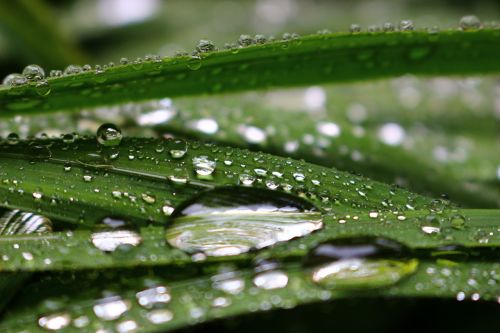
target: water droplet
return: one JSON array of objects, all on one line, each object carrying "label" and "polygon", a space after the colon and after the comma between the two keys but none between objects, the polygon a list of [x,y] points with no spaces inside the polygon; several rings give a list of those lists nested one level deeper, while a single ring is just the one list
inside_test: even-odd
[{"label": "water droplet", "polygon": [[49,316],[44,316],[38,319],[38,325],[43,328],[47,330],[54,331],[60,330],[66,327],[70,324],[71,318],[69,314],[65,313],[56,313],[58,314],[47,315]]},{"label": "water droplet", "polygon": [[129,333],[136,332],[138,328],[138,324],[133,320],[126,320],[122,322],[121,322],[116,325],[116,331],[119,333]]},{"label": "water droplet", "polygon": [[482,26],[481,22],[477,16],[471,15],[466,15],[468,16],[463,16],[460,20],[459,25],[460,29],[465,31],[472,30],[476,30],[481,28]]},{"label": "water droplet", "polygon": [[38,82],[37,82],[35,86],[35,90],[38,95],[41,96],[45,96],[49,95],[51,91],[51,87],[47,80],[42,80]]},{"label": "water droplet", "polygon": [[6,86],[17,86],[26,84],[28,81],[25,76],[22,75],[17,73],[13,73],[6,76],[3,81],[2,84]]},{"label": "water droplet", "polygon": [[216,275],[212,277],[213,285],[212,283],[213,288],[224,291],[229,294],[236,295],[243,291],[245,287],[245,281],[234,272],[232,271],[226,271]]},{"label": "water droplet", "polygon": [[186,141],[185,141],[181,139],[175,139],[167,141],[167,148],[169,153],[172,158],[177,159],[183,158],[187,152],[188,148]]},{"label": "water droplet", "polygon": [[414,25],[412,21],[410,20],[401,20],[399,25],[399,29],[402,31],[410,31],[414,30]]},{"label": "water droplet", "polygon": [[216,166],[216,162],[212,160],[211,160],[206,156],[197,156],[192,159],[192,162],[196,173],[199,178],[210,178],[211,174],[215,171]]},{"label": "water droplet", "polygon": [[242,36],[241,34],[238,40],[238,44],[243,47],[248,46],[254,44],[255,41],[254,40],[250,35],[243,34]]},{"label": "water droplet", "polygon": [[62,141],[67,144],[70,144],[74,142],[75,140],[75,136],[73,134],[69,133],[62,135]]},{"label": "water droplet", "polygon": [[361,30],[361,28],[359,24],[351,24],[349,30],[352,33],[359,33]]},{"label": "water droplet", "polygon": [[77,65],[69,65],[65,68],[64,73],[64,75],[68,75],[77,74],[81,72],[82,72],[82,67]]},{"label": "water droplet", "polygon": [[407,251],[403,245],[388,239],[368,237],[364,238],[344,239],[321,244],[310,251],[306,259],[305,266],[312,267],[312,281],[328,288],[349,289],[356,289],[375,288],[394,284],[402,278],[414,272],[418,264],[418,260],[383,259],[378,257],[399,257]]},{"label": "water droplet", "polygon": [[187,67],[192,70],[197,70],[201,68],[202,64],[202,62],[201,57],[197,56],[192,56],[189,60],[187,64]]},{"label": "water droplet", "polygon": [[459,230],[463,230],[465,227],[466,222],[465,217],[459,214],[452,215],[450,223],[452,228]]},{"label": "water droplet", "polygon": [[137,302],[142,306],[149,309],[153,308],[157,304],[165,304],[171,301],[171,296],[169,290],[164,286],[155,286],[157,287],[150,288],[136,293]]},{"label": "water droplet", "polygon": [[166,309],[156,309],[158,310],[153,310],[147,313],[147,318],[151,323],[156,324],[162,324],[171,321],[173,318],[173,313],[170,311]]},{"label": "water droplet", "polygon": [[19,135],[16,133],[11,133],[7,135],[6,139],[8,144],[13,145],[17,144],[19,141]]},{"label": "water droplet", "polygon": [[102,251],[109,252],[113,252],[119,247],[125,245],[134,246],[138,246],[142,241],[142,237],[136,231],[123,229],[125,230],[110,230],[94,232],[90,235],[92,244],[97,248]]},{"label": "water droplet", "polygon": [[205,192],[178,207],[171,216],[171,221],[166,230],[166,237],[169,244],[190,253],[203,252],[209,256],[224,256],[237,255],[253,249],[260,249],[280,242],[307,235],[323,226],[322,217],[313,205],[302,199],[291,195],[268,190],[243,187],[224,187]]},{"label": "water droplet", "polygon": [[244,173],[239,175],[239,180],[242,185],[246,186],[250,186],[254,183],[256,179],[254,176]]},{"label": "water droplet", "polygon": [[216,48],[215,49],[215,45],[212,41],[208,40],[200,40],[198,43],[197,47],[196,45],[196,50],[201,53],[214,51]]},{"label": "water droplet", "polygon": [[25,212],[18,210],[14,210],[4,213],[0,218],[0,235],[26,234],[30,234],[34,233],[43,234],[48,233],[52,231],[52,224],[51,220],[41,215],[36,214],[29,212]]},{"label": "water droplet", "polygon": [[156,201],[156,197],[153,195],[146,193],[142,193],[141,196],[142,199],[145,203],[150,204],[154,204]]},{"label": "water droplet", "polygon": [[258,274],[254,277],[253,282],[255,286],[262,289],[269,290],[283,288],[287,286],[288,282],[288,278],[287,274],[281,271],[277,270],[272,270],[270,271],[266,271]]},{"label": "water droplet", "polygon": [[432,235],[433,234],[439,234],[441,231],[441,224],[439,220],[439,218],[434,215],[430,215],[426,217],[425,217],[421,223],[420,226],[421,230],[426,234]]},{"label": "water droplet", "polygon": [[103,146],[107,147],[116,146],[120,144],[122,139],[122,135],[121,130],[112,124],[107,123],[102,125],[98,128],[96,135],[98,143]]},{"label": "water droplet", "polygon": [[111,296],[98,300],[97,303],[93,306],[93,310],[96,316],[103,320],[115,320],[119,318],[122,314],[129,310],[131,305],[129,301],[125,300],[118,296]]},{"label": "water droplet", "polygon": [[45,72],[42,67],[39,66],[35,64],[33,64],[25,67],[22,73],[29,81],[37,81],[41,80],[45,78]]}]

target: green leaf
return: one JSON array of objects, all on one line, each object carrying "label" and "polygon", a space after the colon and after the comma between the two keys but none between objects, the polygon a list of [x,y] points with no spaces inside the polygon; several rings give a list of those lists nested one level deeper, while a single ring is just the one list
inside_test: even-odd
[{"label": "green leaf", "polygon": [[[110,271],[105,274],[88,273],[54,274],[43,276],[17,296],[15,305],[10,308],[0,329],[32,332],[43,331],[40,327],[58,323],[69,331],[85,328],[104,328],[113,329],[129,325],[137,326],[144,332],[167,331],[219,318],[226,318],[245,313],[281,308],[288,309],[303,304],[344,298],[369,297],[423,297],[468,299],[498,301],[498,263],[471,261],[457,265],[449,265],[431,260],[420,260],[415,272],[392,286],[384,289],[352,290],[340,285],[326,287],[311,280],[311,272],[295,262],[283,264],[278,270],[257,273],[252,269],[233,269],[233,274],[226,270],[224,275],[208,266],[203,273],[187,270],[173,270],[157,268],[153,271]],[[274,273],[281,283],[271,286],[261,274]],[[224,281],[233,281],[233,288],[223,285]],[[150,296],[140,291],[148,290]]]},{"label": "green leaf", "polygon": [[114,67],[105,70],[89,71],[78,74],[49,79],[51,91],[48,95],[46,90],[39,94],[34,84],[0,89],[0,108],[2,116],[8,116],[22,112],[43,112],[80,107],[94,106],[170,96],[216,93],[285,86],[292,86],[326,82],[340,82],[371,79],[399,75],[407,73],[429,75],[497,73],[500,69],[497,59],[500,55],[500,50],[497,46],[500,35],[499,30],[481,30],[477,31],[448,31],[437,33],[407,31],[390,33],[336,34],[315,35],[227,50],[202,53],[192,57],[185,56],[160,59]]}]

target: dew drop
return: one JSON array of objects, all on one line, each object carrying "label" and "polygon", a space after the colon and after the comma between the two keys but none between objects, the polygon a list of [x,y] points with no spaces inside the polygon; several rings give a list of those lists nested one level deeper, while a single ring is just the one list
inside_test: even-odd
[{"label": "dew drop", "polygon": [[106,321],[118,319],[122,314],[129,310],[131,305],[129,301],[124,300],[118,296],[111,296],[98,300],[97,303],[93,306],[93,310],[96,316],[101,319]]},{"label": "dew drop", "polygon": [[466,31],[473,30],[477,30],[481,28],[482,26],[481,22],[477,16],[473,15],[468,15],[462,17],[459,22],[459,26],[461,30]]},{"label": "dew drop", "polygon": [[13,210],[5,213],[0,217],[0,235],[27,234],[43,234],[48,233],[52,231],[52,224],[51,220],[44,216],[29,212],[25,212],[18,210]]},{"label": "dew drop", "polygon": [[21,75],[23,74],[14,73],[6,76],[3,81],[2,84],[6,86],[17,86],[26,84],[28,81],[25,76]]},{"label": "dew drop", "polygon": [[35,64],[33,64],[25,67],[22,73],[29,81],[37,81],[41,80],[45,78],[45,72],[42,67],[39,66]]},{"label": "dew drop", "polygon": [[122,138],[122,134],[120,129],[113,124],[106,123],[101,125],[97,130],[96,134],[98,143],[102,146],[108,147],[120,145]]},{"label": "dew drop", "polygon": [[201,53],[214,51],[216,48],[215,49],[215,45],[212,41],[208,40],[200,40],[198,43],[197,47],[196,45],[196,50]]},{"label": "dew drop", "polygon": [[210,177],[215,170],[216,166],[216,162],[212,160],[211,160],[206,156],[197,156],[192,159],[192,162],[195,169],[196,175],[200,178],[210,178]]},{"label": "dew drop", "polygon": [[399,25],[399,29],[402,31],[409,31],[414,30],[414,25],[412,21],[410,20],[401,20]]},{"label": "dew drop", "polygon": [[131,230],[124,229],[120,230],[109,230],[93,232],[90,237],[92,244],[97,248],[102,251],[107,252],[112,252],[121,246],[136,246],[140,245],[142,241],[142,238],[138,232]]},{"label": "dew drop", "polygon": [[424,218],[420,225],[421,230],[426,234],[431,235],[435,235],[440,233],[441,231],[441,224],[438,218],[434,215],[429,215]]},{"label": "dew drop", "polygon": [[301,237],[321,228],[323,224],[321,215],[312,204],[302,199],[286,193],[277,193],[271,190],[242,187],[224,187],[205,192],[179,206],[171,216],[171,221],[166,230],[166,238],[169,244],[190,253],[202,252],[209,256],[226,256],[237,255],[253,249],[259,249],[294,238]]},{"label": "dew drop", "polygon": [[153,310],[149,312],[148,312],[146,316],[149,321],[154,324],[162,324],[171,321],[173,318],[173,313],[170,311],[166,309],[156,309],[158,310]]},{"label": "dew drop", "polygon": [[269,271],[266,271],[258,274],[254,277],[253,282],[256,287],[266,290],[278,289],[286,287],[288,283],[288,278],[287,274],[281,271],[277,270],[273,270]]},{"label": "dew drop", "polygon": [[202,64],[202,62],[201,57],[197,56],[193,56],[188,60],[187,67],[192,70],[197,70],[201,68]]},{"label": "dew drop", "polygon": [[157,287],[150,288],[136,293],[136,297],[137,301],[141,306],[149,309],[153,308],[157,304],[165,304],[171,301],[171,297],[170,293],[167,287],[163,286],[155,286]]},{"label": "dew drop", "polygon": [[19,141],[19,135],[16,133],[11,133],[7,135],[6,140],[9,145],[14,145],[18,143]]},{"label": "dew drop", "polygon": [[77,65],[69,65],[65,68],[64,73],[64,75],[68,75],[77,74],[81,72],[82,72],[82,67]]},{"label": "dew drop", "polygon": [[[402,244],[388,239],[367,237],[333,241],[321,244],[311,250],[308,255],[305,262],[305,267],[312,267],[311,277],[314,282],[326,288],[347,289],[368,289],[392,285],[404,277],[413,273],[418,265],[418,261],[414,259],[410,260],[397,259],[407,251]],[[395,259],[383,259],[378,257],[392,257]]]},{"label": "dew drop", "polygon": [[186,141],[185,141],[181,139],[172,139],[174,140],[169,140],[166,145],[169,153],[172,158],[176,159],[180,159],[184,157],[187,152],[188,148]]},{"label": "dew drop", "polygon": [[62,329],[66,327],[70,324],[71,318],[69,314],[65,313],[56,313],[58,314],[54,314],[46,316],[40,317],[38,320],[38,325],[42,328],[52,331],[57,331]]},{"label": "dew drop", "polygon": [[45,96],[49,95],[51,91],[51,87],[47,80],[42,80],[38,82],[37,82],[35,86],[35,90],[38,95],[41,96]]}]

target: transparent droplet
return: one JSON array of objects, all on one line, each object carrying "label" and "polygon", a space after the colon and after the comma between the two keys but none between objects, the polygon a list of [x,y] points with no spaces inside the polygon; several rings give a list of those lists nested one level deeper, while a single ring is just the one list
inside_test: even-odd
[{"label": "transparent droplet", "polygon": [[412,21],[410,20],[401,20],[399,24],[399,29],[402,31],[409,31],[414,30],[414,25]]},{"label": "transparent droplet", "polygon": [[314,282],[327,288],[348,289],[357,289],[376,288],[391,285],[414,272],[419,262],[414,259],[408,260],[398,259],[408,251],[402,244],[391,240],[380,238],[365,237],[333,241],[321,244],[310,251],[305,262],[305,267],[312,267],[311,277]]},{"label": "transparent droplet", "polygon": [[230,271],[226,271],[228,272],[223,272],[212,277],[212,284],[213,288],[224,291],[224,292],[229,294],[236,295],[240,293],[244,290],[245,286],[245,282],[236,272]]},{"label": "transparent droplet", "polygon": [[171,301],[171,297],[170,293],[167,287],[163,286],[155,286],[157,287],[150,288],[136,293],[136,298],[138,303],[142,306],[149,309],[153,308],[156,304],[165,304]]},{"label": "transparent droplet", "polygon": [[117,333],[128,333],[137,332],[138,326],[138,324],[133,320],[126,320],[119,323],[117,323],[116,328]]},{"label": "transparent droplet", "polygon": [[477,16],[473,15],[466,15],[468,16],[463,16],[460,20],[459,25],[460,29],[465,31],[472,30],[477,30],[481,28],[482,26],[481,22]]},{"label": "transparent droplet", "polygon": [[209,177],[215,170],[216,166],[216,162],[212,160],[211,160],[206,156],[197,156],[192,159],[192,162],[196,172],[197,176],[202,177],[200,178]]},{"label": "transparent droplet", "polygon": [[197,47],[196,45],[196,50],[201,53],[214,51],[216,48],[215,49],[215,45],[212,41],[208,40],[200,40],[198,43]]},{"label": "transparent droplet", "polygon": [[69,314],[65,313],[57,313],[51,315],[40,317],[38,320],[38,324],[41,328],[52,331],[57,331],[62,329],[66,327],[70,324],[71,318]]},{"label": "transparent droplet", "polygon": [[64,75],[68,75],[77,74],[81,72],[82,72],[82,67],[77,65],[69,65],[65,68],[64,73]]},{"label": "transparent droplet", "polygon": [[166,145],[169,153],[172,158],[176,159],[180,159],[184,157],[187,152],[188,148],[186,141],[185,141],[181,139],[172,139],[174,140],[169,140]]},{"label": "transparent droplet", "polygon": [[156,309],[158,310],[153,310],[148,312],[146,316],[149,321],[154,324],[162,324],[171,321],[173,318],[173,313],[170,311],[166,309]]},{"label": "transparent droplet", "polygon": [[42,67],[39,66],[35,64],[33,64],[25,67],[22,73],[29,81],[37,81],[41,80],[45,78],[45,72]]},{"label": "transparent droplet", "polygon": [[421,230],[426,234],[432,235],[433,234],[439,234],[441,231],[441,224],[439,218],[434,215],[430,215],[426,217],[425,217],[421,223],[420,226]]},{"label": "transparent droplet", "polygon": [[107,147],[116,146],[120,144],[122,139],[122,134],[120,129],[113,124],[106,123],[106,124],[101,125],[98,129],[96,133],[98,143],[103,146]]},{"label": "transparent droplet", "polygon": [[246,46],[252,45],[255,42],[252,36],[243,34],[242,36],[241,34],[238,40],[238,44],[243,47]]},{"label": "transparent droplet", "polygon": [[255,286],[262,289],[267,290],[277,289],[286,287],[288,283],[288,278],[287,274],[281,271],[277,270],[269,270],[271,271],[266,271],[258,274],[254,277],[253,282]]},{"label": "transparent droplet", "polygon": [[247,252],[251,249],[260,249],[280,242],[307,235],[323,226],[322,217],[312,204],[302,199],[292,195],[268,190],[243,187],[224,187],[205,192],[179,206],[171,216],[171,221],[166,230],[166,236],[168,243],[189,253],[202,252],[209,256],[227,256],[236,255]]},{"label": "transparent droplet", "polygon": [[118,296],[111,296],[98,300],[97,303],[93,306],[93,310],[96,316],[101,319],[106,321],[118,319],[124,313],[129,310],[131,305],[129,301],[125,300]]},{"label": "transparent droplet", "polygon": [[5,213],[0,217],[0,235],[27,234],[34,234],[32,233],[43,234],[48,233],[52,231],[52,224],[51,220],[44,216],[29,212],[24,212],[20,210],[13,210]]},{"label": "transparent droplet", "polygon": [[456,214],[452,216],[450,222],[452,228],[459,230],[463,230],[465,227],[466,221],[464,216],[459,214]]},{"label": "transparent droplet", "polygon": [[6,140],[8,144],[13,145],[17,144],[19,141],[19,135],[16,133],[11,133],[7,135]]},{"label": "transparent droplet", "polygon": [[25,76],[21,75],[23,74],[14,73],[6,76],[3,81],[2,84],[6,86],[17,86],[26,84],[28,81]]},{"label": "transparent droplet", "polygon": [[196,70],[200,69],[202,65],[202,61],[200,57],[198,56],[192,56],[189,60],[187,64],[187,67],[192,70]]},{"label": "transparent droplet", "polygon": [[125,229],[121,230],[111,230],[101,231],[95,232],[91,234],[91,241],[93,245],[97,248],[102,251],[109,252],[113,252],[119,247],[125,245],[133,246],[137,246],[141,244],[142,238],[139,233],[133,230],[128,230]]},{"label": "transparent droplet", "polygon": [[349,30],[352,33],[359,33],[361,30],[361,28],[359,24],[351,24]]},{"label": "transparent droplet", "polygon": [[36,93],[40,96],[45,96],[49,95],[51,91],[51,87],[47,80],[41,80],[36,83],[35,88]]}]

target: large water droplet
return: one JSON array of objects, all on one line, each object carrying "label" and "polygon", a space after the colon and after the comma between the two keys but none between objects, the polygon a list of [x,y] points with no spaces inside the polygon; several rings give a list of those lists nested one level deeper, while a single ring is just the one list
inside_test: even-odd
[{"label": "large water droplet", "polygon": [[292,195],[268,190],[243,187],[225,187],[205,192],[179,206],[171,216],[171,221],[166,231],[166,237],[169,244],[190,253],[202,252],[210,256],[224,256],[237,255],[253,249],[260,249],[280,242],[307,235],[323,226],[321,213],[310,203]]},{"label": "large water droplet", "polygon": [[185,141],[181,139],[175,139],[167,141],[166,145],[169,153],[172,158],[177,159],[183,158],[188,149],[186,141]]},{"label": "large water droplet", "polygon": [[123,229],[117,230],[109,230],[94,232],[90,236],[92,244],[97,248],[102,251],[111,252],[115,251],[118,247],[123,246],[137,246],[141,244],[142,238],[139,233],[133,230]]},{"label": "large water droplet", "polygon": [[41,317],[38,320],[38,325],[43,328],[47,330],[54,331],[60,330],[68,326],[71,320],[71,318],[69,314],[65,313],[58,313],[54,314]]},{"label": "large water droplet", "polygon": [[170,302],[171,296],[169,290],[164,286],[155,286],[157,287],[150,288],[136,293],[137,302],[142,306],[149,309],[153,308],[157,304],[164,304]]},{"label": "large water droplet", "polygon": [[29,81],[37,81],[41,80],[45,78],[45,72],[42,67],[39,66],[35,64],[33,64],[25,67],[22,73]]},{"label": "large water droplet", "polygon": [[460,20],[459,25],[460,29],[465,31],[470,30],[476,30],[481,28],[481,22],[477,16],[473,15],[466,15],[468,16],[463,16]]},{"label": "large water droplet", "polygon": [[115,320],[119,318],[122,314],[129,310],[131,305],[129,301],[124,300],[118,296],[111,296],[98,300],[97,303],[93,306],[93,310],[96,316],[104,320]]},{"label": "large water droplet", "polygon": [[216,166],[216,162],[212,160],[211,160],[206,156],[197,156],[192,159],[192,162],[196,173],[199,178],[210,178],[211,174],[215,171]]},{"label": "large water droplet", "polygon": [[122,139],[122,135],[121,130],[117,128],[114,124],[107,123],[100,126],[98,129],[96,134],[98,143],[103,146],[109,147],[116,146],[120,144]]},{"label": "large water droplet", "polygon": [[52,224],[51,220],[43,216],[39,215],[29,212],[25,212],[18,210],[14,210],[7,212],[2,216],[0,218],[0,235],[25,234],[39,233],[40,234],[44,233],[48,233],[52,231]]},{"label": "large water droplet", "polygon": [[[367,238],[360,238],[339,240],[321,244],[310,251],[305,263],[306,267],[312,267],[312,281],[327,288],[350,289],[358,289],[375,288],[394,284],[404,277],[414,272],[418,264],[417,260],[409,260],[397,259],[407,252],[403,245],[389,239],[365,237]],[[383,259],[379,257],[390,258],[392,259]]]}]

